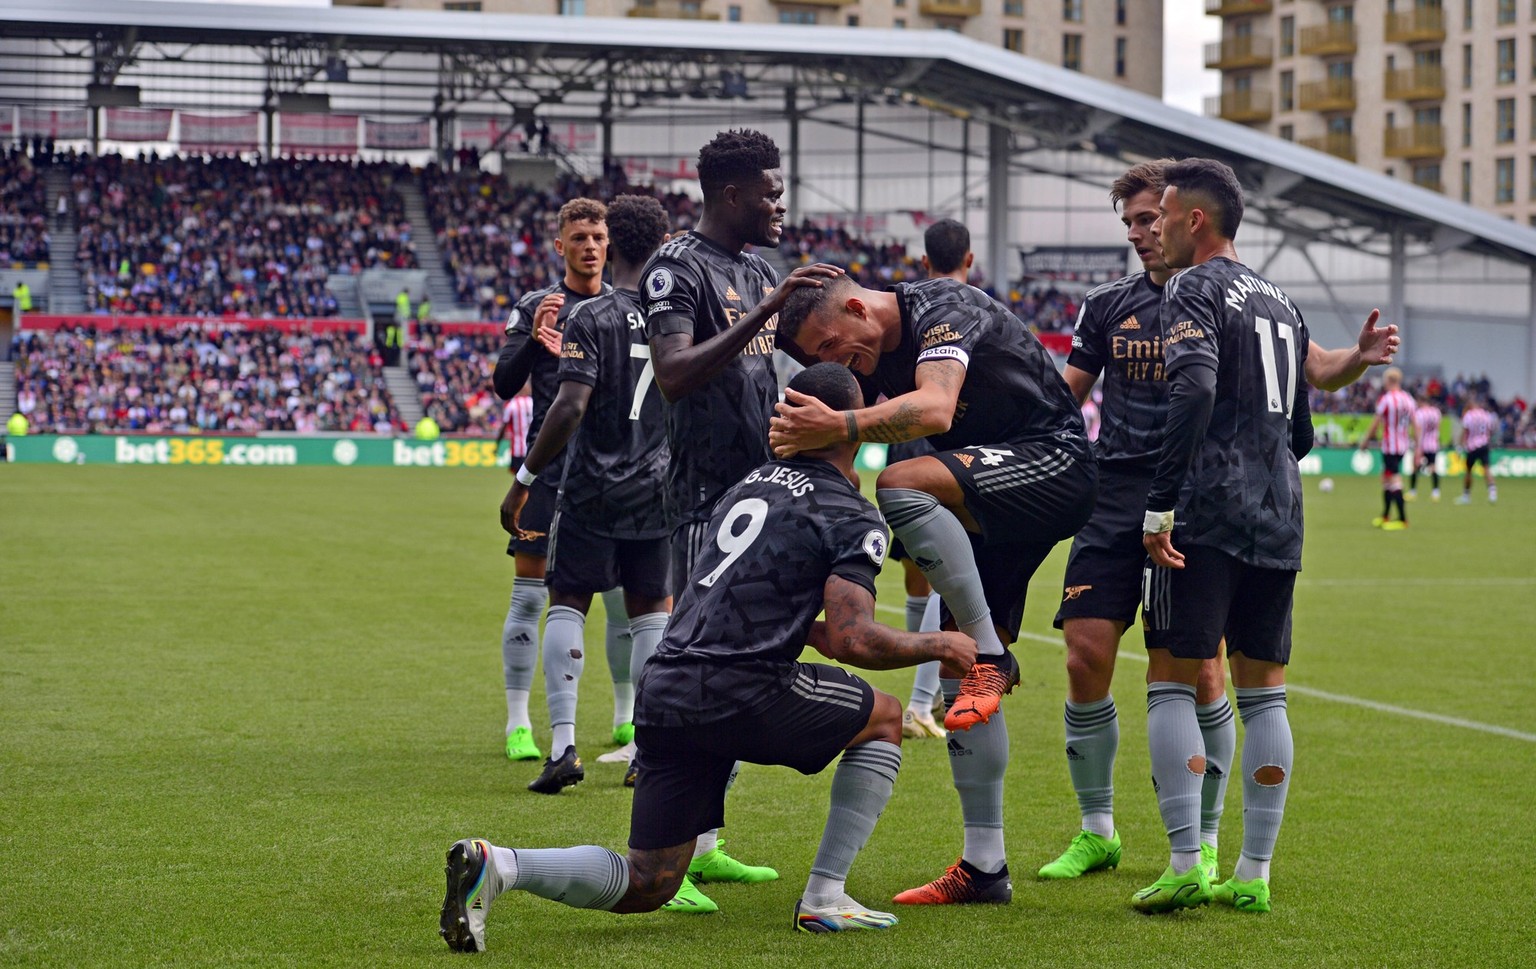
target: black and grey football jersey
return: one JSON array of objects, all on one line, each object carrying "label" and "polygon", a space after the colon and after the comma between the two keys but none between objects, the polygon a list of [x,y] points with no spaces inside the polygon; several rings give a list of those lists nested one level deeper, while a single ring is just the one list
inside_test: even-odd
[{"label": "black and grey football jersey", "polygon": [[565,320],[559,381],[578,381],[592,387],[592,394],[578,432],[566,449],[566,466],[560,513],[574,516],[595,533],[621,539],[663,538],[669,532],[663,508],[666,470],[670,462],[659,391],[655,385],[638,292],[620,289],[584,302]]},{"label": "black and grey football jersey", "polygon": [[796,661],[805,646],[811,625],[823,608],[825,580],[834,573],[874,593],[874,583],[887,551],[887,531],[878,510],[835,468],[825,461],[797,457],[760,466],[720,499],[708,527],[708,539],[680,597],[662,643],[647,664],[638,685],[635,723],[650,726],[692,726],[763,708],[792,687]]},{"label": "black and grey football jersey", "polygon": [[[494,382],[499,396],[508,399],[520,390],[522,381],[508,374],[524,367],[530,368],[526,379],[530,381],[533,410],[527,434],[529,444],[535,440],[558,390],[559,359],[537,344],[533,328],[536,309],[541,301],[552,292],[562,292],[566,298],[557,315],[557,326],[563,328],[570,313],[583,302],[594,297],[578,293],[568,288],[562,279],[560,283],[526,293],[515,303],[508,320],[506,340],[498,354]],[[544,474],[558,475],[563,470],[564,452],[545,469]],[[604,282],[601,293],[611,292],[611,287]]]},{"label": "black and grey football jersey", "polygon": [[[1303,513],[1297,460],[1292,450],[1293,420],[1308,421],[1305,367],[1310,337],[1300,313],[1282,290],[1239,262],[1217,257],[1174,276],[1166,288],[1162,316],[1168,381],[1175,382],[1182,367],[1205,366],[1215,369],[1215,400],[1204,435],[1180,444],[1171,429],[1163,447],[1147,508],[1154,511],[1176,508],[1176,526],[1183,542],[1214,547],[1254,566],[1281,569],[1301,568]],[[1192,455],[1170,454],[1182,447]]]},{"label": "black and grey football jersey", "polygon": [[[671,457],[667,510],[674,525],[707,519],[718,496],[772,456],[767,443],[768,422],[779,394],[773,362],[775,319],[769,321],[726,369],[692,394],[664,406]],[[664,244],[645,266],[641,293],[648,339],[685,332],[698,344],[729,328],[777,285],[777,274],[760,256],[752,253],[729,253],[704,236],[690,231]]]},{"label": "black and grey football jersey", "polygon": [[1080,409],[1046,350],[1021,320],[979,289],[944,277],[894,286],[901,314],[901,341],[897,349],[881,354],[872,378],[860,381],[870,405],[879,393],[894,397],[914,391],[916,365],[933,360],[956,360],[967,369],[950,430],[928,438],[937,449],[950,449],[1007,442],[1051,441],[1085,456],[1091,453]]},{"label": "black and grey football jersey", "polygon": [[1160,311],[1164,290],[1141,271],[1091,290],[1083,300],[1075,327],[1068,364],[1093,375],[1103,374],[1102,420],[1095,450],[1100,462],[1150,472],[1155,466],[1167,412],[1168,390],[1164,375],[1164,358]]}]

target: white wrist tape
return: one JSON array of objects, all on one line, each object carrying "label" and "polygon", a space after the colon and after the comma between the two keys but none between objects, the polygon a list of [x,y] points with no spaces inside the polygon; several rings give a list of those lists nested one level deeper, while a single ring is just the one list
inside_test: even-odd
[{"label": "white wrist tape", "polygon": [[538,475],[530,472],[525,464],[520,466],[516,474],[516,480],[526,487],[531,486],[536,480]]},{"label": "white wrist tape", "polygon": [[1170,532],[1174,526],[1174,511],[1161,512],[1147,511],[1144,520],[1144,534],[1156,534]]}]

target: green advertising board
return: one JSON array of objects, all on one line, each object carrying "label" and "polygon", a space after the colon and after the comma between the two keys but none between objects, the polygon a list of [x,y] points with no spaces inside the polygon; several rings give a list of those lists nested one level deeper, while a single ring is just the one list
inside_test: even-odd
[{"label": "green advertising board", "polygon": [[[507,443],[481,439],[441,439],[431,442],[369,436],[310,437],[298,436],[263,437],[96,435],[33,435],[7,439],[9,460],[21,463],[82,465],[89,464],[200,466],[277,466],[506,468],[511,460]],[[1300,462],[1303,475],[1367,476],[1381,473],[1380,452],[1349,449],[1317,449]],[[1495,474],[1500,477],[1536,478],[1536,451],[1495,450],[1492,454]],[[870,443],[862,448],[857,462],[862,470],[877,471],[885,466],[886,446]],[[1437,460],[1441,475],[1461,475],[1465,466],[1461,453],[1441,450]]]}]

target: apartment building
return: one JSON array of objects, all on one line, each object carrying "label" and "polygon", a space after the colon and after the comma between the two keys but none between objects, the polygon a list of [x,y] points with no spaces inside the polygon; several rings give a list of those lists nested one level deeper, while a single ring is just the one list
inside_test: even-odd
[{"label": "apartment building", "polygon": [[514,14],[559,15],[573,17],[624,17],[902,29],[945,29],[1160,98],[1162,91],[1162,0],[333,0],[335,5]]},{"label": "apartment building", "polygon": [[1222,18],[1221,40],[1206,46],[1205,65],[1222,72],[1221,94],[1208,100],[1206,113],[1292,140],[1510,218],[1536,225],[1536,0],[1205,0],[1207,13]]}]

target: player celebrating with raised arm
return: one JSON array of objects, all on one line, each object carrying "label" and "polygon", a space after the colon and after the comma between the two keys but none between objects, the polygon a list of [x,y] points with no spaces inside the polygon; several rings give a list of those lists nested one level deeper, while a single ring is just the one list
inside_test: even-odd
[{"label": "player celebrating with raised arm", "polygon": [[[779,394],[772,356],[774,319],[789,292],[842,271],[822,264],[797,269],[782,282],[761,255],[742,251],[747,245],[777,248],[782,234],[784,185],[778,148],[768,136],[750,129],[721,132],[699,152],[698,170],[705,208],[695,228],[665,243],[644,269],[641,292],[655,380],[665,401],[667,439],[671,451],[666,508],[672,531],[671,578],[678,596],[705,541],[708,524],[719,496],[772,456],[767,443],[768,421]],[[725,853],[715,831],[700,835],[690,876],[697,881],[763,881],[778,878],[773,868],[744,865]]]},{"label": "player celebrating with raised arm", "polygon": [[[1412,451],[1416,405],[1411,395],[1402,389],[1402,372],[1394,367],[1383,374],[1383,388],[1375,406],[1375,416],[1361,440],[1358,450],[1365,451],[1379,428],[1382,441],[1381,447],[1383,496],[1383,513],[1371,523],[1384,530],[1400,530],[1407,527],[1401,469],[1405,456]],[[1393,522],[1391,515],[1396,506],[1399,520]]]},{"label": "player celebrating with raised arm", "polygon": [[[515,305],[506,324],[506,338],[493,371],[493,385],[498,396],[509,401],[531,380],[533,411],[526,439],[531,446],[558,391],[559,357],[546,349],[536,337],[539,327],[560,327],[577,304],[611,290],[602,280],[608,242],[603,203],[589,199],[571,199],[559,209],[556,248],[566,271],[558,284],[526,293]],[[528,703],[539,646],[539,622],[548,602],[545,574],[549,532],[557,497],[564,455],[556,455],[542,482],[533,487],[521,516],[521,530],[512,530],[508,495],[501,507],[502,524],[511,534],[507,553],[514,556],[516,577],[503,632],[502,651],[508,714],[505,745],[506,756],[513,761],[540,759],[541,755],[532,734]],[[631,647],[622,597],[615,588],[603,596],[608,619],[607,649],[615,683],[615,742],[627,743],[633,730],[628,724],[633,691],[627,665]],[[556,740],[550,761],[557,761],[562,748]]]},{"label": "player celebrating with raised arm", "polygon": [[558,391],[519,471],[509,499],[515,528],[532,486],[563,453],[566,467],[559,508],[551,525],[547,579],[551,602],[544,635],[546,686],[555,732],[551,759],[529,790],[553,794],[585,777],[574,739],[577,692],[583,665],[584,627],[593,594],[620,585],[633,638],[633,656],[622,665],[636,677],[661,638],[669,610],[667,528],[661,505],[668,457],[659,398],[651,380],[638,289],[642,265],[667,237],[668,217],[655,197],[621,196],[608,207],[607,224],[612,252],[613,291],[583,302],[570,313],[563,328]]},{"label": "player celebrating with raised arm", "polygon": [[[499,894],[516,888],[575,907],[626,913],[652,911],[671,898],[685,877],[698,835],[723,823],[725,791],[736,760],[788,766],[808,775],[820,772],[841,754],[831,785],[831,808],[805,890],[795,906],[794,927],[809,932],[888,928],[896,917],[868,909],[849,896],[844,885],[851,866],[889,799],[901,760],[901,703],[839,667],[797,662],[806,642],[829,659],[866,669],[891,669],[939,659],[954,676],[968,669],[975,656],[974,642],[957,632],[904,633],[873,621],[875,580],[887,551],[884,522],[858,489],[852,463],[858,444],[844,441],[756,468],[718,502],[664,640],[640,676],[636,715],[640,771],[632,807],[628,856],[597,846],[555,849],[506,849],[478,839],[460,840],[449,850],[440,931],[452,950],[484,950],[486,910]],[[795,376],[790,384],[800,398],[837,411],[858,406],[860,389],[852,375],[840,366],[816,365]]]},{"label": "player celebrating with raised arm", "polygon": [[1169,280],[1162,310],[1169,407],[1152,487],[1146,501],[1144,545],[1152,559],[1143,606],[1161,635],[1148,657],[1148,731],[1154,787],[1171,844],[1170,864],[1159,879],[1133,896],[1132,906],[1147,913],[1203,905],[1214,896],[1210,877],[1200,859],[1199,816],[1206,755],[1196,709],[1196,686],[1202,662],[1216,656],[1225,636],[1245,736],[1242,754],[1244,825],[1242,852],[1233,877],[1215,888],[1214,897],[1243,911],[1266,911],[1270,908],[1269,865],[1282,817],[1294,757],[1283,682],[1291,638],[1291,602],[1301,555],[1303,525],[1298,460],[1311,449],[1312,433],[1304,371],[1309,339],[1300,314],[1282,290],[1238,262],[1233,241],[1243,213],[1242,190],[1231,168],[1210,159],[1187,159],[1167,167],[1160,216],[1152,228],[1169,268],[1190,268]]},{"label": "player celebrating with raised arm", "polygon": [[898,904],[1006,902],[1012,898],[1003,839],[1003,782],[1008,759],[1007,732],[999,701],[1019,681],[1018,663],[1006,647],[1018,634],[1029,580],[1055,543],[1071,536],[1086,520],[1094,502],[1096,471],[1078,407],[1047,353],[1023,322],[980,290],[945,277],[898,285],[892,291],[874,292],[841,278],[792,294],[781,315],[778,342],[799,359],[844,362],[865,375],[866,407],[837,411],[787,392],[769,439],[781,456],[842,441],[901,442],[929,436],[937,453],[891,464],[878,476],[876,498],[887,520],[939,594],[955,625],[978,642],[978,662],[962,682],[944,682],[950,763],[964,818],[964,848],[960,861],[934,882],[896,895]]},{"label": "player celebrating with raised arm", "polygon": [[[1074,539],[1064,578],[1064,596],[1055,621],[1066,639],[1069,688],[1064,718],[1069,771],[1079,804],[1082,828],[1063,855],[1039,869],[1041,878],[1071,878],[1119,864],[1122,845],[1113,818],[1113,772],[1119,740],[1118,715],[1110,689],[1118,646],[1140,603],[1145,553],[1142,542],[1142,512],[1151,483],[1167,413],[1168,387],[1164,378],[1161,309],[1165,284],[1172,274],[1150,229],[1158,216],[1168,158],[1134,165],[1112,184],[1111,195],[1144,271],[1094,289],[1084,299],[1073,337],[1073,347],[1063,374],[1076,399],[1086,401],[1101,370],[1104,374],[1103,429],[1096,448],[1100,471],[1099,491],[1092,518]],[[1197,685],[1196,710],[1206,750],[1200,814],[1200,852],[1210,878],[1216,875],[1219,827],[1237,735],[1226,695],[1224,666],[1219,655],[1203,664]],[[1307,358],[1307,378],[1312,385],[1335,389],[1361,376],[1369,365],[1389,362],[1398,345],[1396,326],[1375,327],[1380,315],[1373,311],[1364,323],[1356,347],[1327,351],[1312,343]],[[1153,647],[1158,635],[1143,613],[1144,638]]]}]

